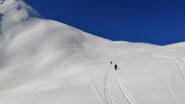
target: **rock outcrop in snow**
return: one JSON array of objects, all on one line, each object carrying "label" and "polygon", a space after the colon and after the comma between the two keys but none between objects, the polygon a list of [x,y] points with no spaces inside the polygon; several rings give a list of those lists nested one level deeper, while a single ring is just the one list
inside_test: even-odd
[{"label": "rock outcrop in snow", "polygon": [[36,17],[40,16],[39,13],[32,8],[26,4],[21,0],[1,0],[0,3],[0,12],[4,17],[5,15],[5,19],[10,19],[8,20],[16,23],[17,23],[29,18],[30,17]]}]

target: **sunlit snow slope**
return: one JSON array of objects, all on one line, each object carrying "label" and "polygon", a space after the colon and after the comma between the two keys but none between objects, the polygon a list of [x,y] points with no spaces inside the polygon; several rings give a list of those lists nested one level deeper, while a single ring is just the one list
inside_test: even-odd
[{"label": "sunlit snow slope", "polygon": [[[55,21],[43,19],[36,11],[20,0],[0,0],[0,104],[185,104],[185,43],[180,43],[167,46],[158,46],[141,43],[115,42],[92,35]],[[113,66],[117,64],[119,69],[115,71]],[[109,64],[111,60],[114,64]]]}]

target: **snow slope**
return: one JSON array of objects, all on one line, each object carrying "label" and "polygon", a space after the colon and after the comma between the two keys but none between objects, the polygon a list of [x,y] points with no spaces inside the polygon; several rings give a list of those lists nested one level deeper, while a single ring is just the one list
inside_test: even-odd
[{"label": "snow slope", "polygon": [[[58,22],[50,20],[42,19],[38,13],[21,0],[0,0],[0,80],[0,104],[185,104],[185,47],[185,43],[180,43],[167,46],[158,46],[142,43],[115,42],[95,36]],[[113,67],[114,63],[119,66],[119,70],[115,71]],[[112,66],[109,61],[114,61]]]}]

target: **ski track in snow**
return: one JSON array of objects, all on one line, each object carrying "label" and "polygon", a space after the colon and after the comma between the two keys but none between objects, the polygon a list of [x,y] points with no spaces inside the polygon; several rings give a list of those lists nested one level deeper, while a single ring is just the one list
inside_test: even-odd
[{"label": "ski track in snow", "polygon": [[[107,76],[106,91],[108,96],[110,100],[111,104],[115,104],[115,102],[112,98],[108,89],[108,80],[109,82],[108,78],[110,77]],[[110,70],[108,74],[109,76],[109,74],[111,71],[111,65],[108,70]]]},{"label": "ski track in snow", "polygon": [[181,97],[177,91],[177,90],[174,85],[172,81],[174,79],[170,78],[168,82],[168,86],[170,89],[174,97],[178,103],[179,104],[185,104],[183,103],[184,101],[179,97]]},{"label": "ski track in snow", "polygon": [[[155,57],[160,57],[157,61],[159,66],[157,70],[156,76],[151,76],[151,79],[147,77],[152,73],[139,68],[143,73],[143,79],[137,79],[138,76],[134,76],[133,70],[129,70],[129,74],[133,75],[132,80],[137,83],[137,82],[144,81],[146,77],[151,81],[159,76],[163,76],[164,79],[159,79],[163,85],[154,86],[148,85],[146,89],[161,88],[166,87],[159,90],[168,91],[170,92],[161,95],[163,100],[165,100],[171,104],[185,104],[185,94],[181,91],[185,91],[185,70],[184,47],[185,43],[168,46],[160,46],[141,43],[134,43],[122,41],[113,41],[95,36],[59,22],[46,19],[43,17],[35,10],[24,2],[24,0],[0,0],[0,66],[2,71],[0,79],[1,88],[0,99],[0,104],[19,104],[18,102],[33,104],[32,103],[40,104],[41,102],[63,104],[75,103],[80,104],[87,104],[91,100],[100,100],[95,102],[103,104],[115,104],[119,102],[122,104],[138,104],[141,99],[148,100],[148,98],[137,99],[137,94],[145,96],[149,94],[150,100],[148,104],[157,102],[161,104],[159,96],[162,93],[153,91],[144,93],[138,90],[146,90],[144,89],[137,89],[133,91],[131,89],[135,86],[129,87],[129,78],[125,80],[121,75],[124,73],[119,73],[119,70],[114,70],[113,64],[105,64],[104,61],[108,59],[120,61],[125,61],[135,60],[132,62],[126,62],[127,66],[138,64],[130,68],[137,69],[137,65],[146,66],[143,63],[148,61],[152,63],[156,63],[156,60],[150,60],[152,54],[162,52],[158,55],[152,55]],[[100,76],[94,74],[93,71],[89,73],[89,68],[86,68],[86,65],[91,65],[98,69],[97,62],[103,62],[98,64],[104,67]],[[23,69],[31,65],[35,66],[28,71]],[[165,68],[164,73],[157,74],[161,71],[160,68]],[[40,96],[41,91],[47,91],[46,95],[42,96],[43,92]],[[79,81],[79,86],[73,86],[77,84],[72,81]],[[148,55],[141,60],[140,60],[142,55]],[[89,60],[92,64],[88,64],[85,60]],[[63,85],[62,80],[68,82]],[[63,86],[67,91],[63,93]],[[45,59],[48,54],[51,58]],[[84,89],[79,88],[84,85],[85,85]],[[89,89],[93,88],[89,95]],[[150,66],[151,70],[156,68]],[[68,73],[65,72],[69,70],[73,70]],[[50,88],[56,89],[52,92]],[[166,65],[162,65],[165,60]],[[87,93],[78,93],[84,91]],[[141,83],[143,87],[145,83]],[[62,86],[60,89],[58,84]],[[95,71],[98,73],[99,69]],[[164,60],[160,59],[168,58]],[[57,66],[49,67],[51,66],[55,65]],[[60,81],[62,83],[56,83]],[[155,99],[152,99],[153,95]],[[140,61],[141,63],[136,63]]]},{"label": "ski track in snow", "polygon": [[[180,65],[179,61],[178,61],[178,58],[176,56],[174,60],[176,61],[176,64],[177,64],[179,71],[179,72],[181,74],[181,76],[185,84],[185,75],[182,68],[182,65]],[[183,102],[183,104],[185,103],[185,101],[181,95],[181,94],[179,94],[179,97],[181,97],[180,101],[181,100],[181,102]],[[177,88],[174,86],[174,89],[177,92]],[[173,84],[174,82],[173,79],[172,80]],[[173,85],[174,85],[174,84]]]},{"label": "ski track in snow", "polygon": [[96,85],[93,79],[93,71],[91,71],[90,79],[90,83],[93,90],[97,97],[100,101],[100,102],[104,102],[102,103],[107,104],[106,100],[105,99],[102,95],[100,91]]},{"label": "ski track in snow", "polygon": [[[185,64],[185,60],[183,59],[179,59],[183,62],[184,67],[183,65],[183,69],[185,69],[185,65],[184,64]],[[184,76],[185,76],[185,72],[183,71],[182,71]]]},{"label": "ski track in snow", "polygon": [[106,98],[107,103],[110,104],[114,104],[114,102],[110,95],[107,87],[109,86],[107,86],[108,82],[108,77],[111,70],[111,66],[109,66],[108,70],[106,72],[104,79],[104,95]]},{"label": "ski track in snow", "polygon": [[102,103],[103,100],[103,103],[108,104],[116,104],[112,97],[111,96],[109,91],[108,88],[109,75],[112,69],[113,71],[113,73],[112,73],[116,79],[116,81],[123,95],[124,99],[125,99],[127,100],[129,104],[137,104],[133,99],[128,92],[125,87],[124,88],[119,77],[114,69],[109,67],[107,71],[106,72],[104,79],[104,90],[103,88],[104,92],[104,96],[106,97],[103,97],[100,91],[97,87],[93,80],[93,76],[92,73],[94,72],[91,72],[90,81],[91,81],[91,85],[94,91],[94,92],[98,98],[99,98]]},{"label": "ski track in snow", "polygon": [[93,79],[93,71],[91,71],[90,79],[91,85],[92,88],[94,92],[100,101],[101,102],[103,102],[105,104],[115,104],[115,103],[111,96],[109,91],[108,90],[108,77],[110,73],[111,70],[110,66],[107,71],[106,69],[106,73],[104,79],[104,83],[103,81],[104,85],[103,84],[104,88],[103,91],[104,89],[104,96],[103,96],[98,88],[95,83]]},{"label": "ski track in snow", "polygon": [[152,57],[161,57],[165,58],[172,59],[172,60],[176,65],[179,72],[185,84],[185,76],[184,72],[181,68],[180,63],[179,65],[178,58],[177,57],[169,56],[163,56],[155,55]]},{"label": "ski track in snow", "polygon": [[126,99],[129,103],[130,104],[137,104],[133,98],[128,92],[124,86],[123,85],[118,75],[115,70],[113,72],[115,76],[120,89],[124,97],[125,99],[126,97]]},{"label": "ski track in snow", "polygon": [[174,58],[172,57],[178,68],[180,74],[185,84],[185,76],[183,70],[182,70],[177,58],[176,57]]},{"label": "ski track in snow", "polygon": [[[173,95],[179,104],[184,104],[185,101],[184,100],[180,94],[178,93],[177,89],[174,85],[172,81],[173,79],[170,80],[169,78],[168,85],[170,89],[173,94]],[[162,56],[156,55],[153,57],[161,57],[165,58],[172,59],[172,60],[175,64],[177,66],[177,70],[178,70],[181,77],[185,84],[185,75],[181,67],[181,64],[180,66],[178,59],[179,61],[179,58],[171,56]]]}]

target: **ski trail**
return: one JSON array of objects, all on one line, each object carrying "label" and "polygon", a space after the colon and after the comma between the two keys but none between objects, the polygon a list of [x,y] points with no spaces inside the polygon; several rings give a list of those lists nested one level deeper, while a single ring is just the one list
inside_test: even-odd
[{"label": "ski trail", "polygon": [[178,93],[177,89],[179,89],[175,86],[174,86],[173,82],[174,84],[174,80],[173,79],[171,80],[174,90],[175,91],[176,91],[179,96],[181,99],[180,99],[182,103],[183,101],[183,104],[184,104],[185,100],[184,100],[182,95]]},{"label": "ski trail", "polygon": [[[178,68],[178,70],[182,79],[184,82],[185,84],[185,76],[182,68],[180,64],[179,63],[178,59],[175,57],[174,60]],[[185,102],[183,98],[181,97],[183,96],[179,96],[182,98],[180,100],[183,102]],[[175,89],[176,89],[176,88],[175,87]],[[176,92],[177,92],[177,91],[176,90]]]},{"label": "ski trail", "polygon": [[109,92],[109,90],[107,90],[107,93],[109,98],[111,102],[111,104],[115,104],[115,102],[112,98]]},{"label": "ski trail", "polygon": [[173,58],[173,59],[177,66],[180,74],[184,82],[185,82],[185,76],[183,70],[182,70],[180,65],[177,59],[178,58]]},{"label": "ski trail", "polygon": [[104,94],[108,103],[109,104],[114,104],[114,102],[112,98],[111,98],[107,88],[108,77],[111,70],[111,68],[110,67],[112,66],[110,66],[106,72],[104,79]]},{"label": "ski trail", "polygon": [[177,57],[167,56],[162,56],[156,55],[153,57],[160,57],[172,59],[172,60],[176,65],[181,77],[182,77],[182,78],[185,84],[185,76],[184,72],[181,67],[178,61],[178,58]]},{"label": "ski trail", "polygon": [[[185,61],[183,59],[179,58],[179,61],[180,59],[183,63],[183,67],[185,70],[184,63]],[[185,77],[185,73],[183,69],[182,72]]]},{"label": "ski trail", "polygon": [[104,95],[106,99],[106,102],[109,104],[110,104],[110,103],[106,90],[106,84],[107,80],[106,80],[109,73],[109,70],[107,70],[104,78]]},{"label": "ski trail", "polygon": [[[161,57],[165,58],[172,59],[172,60],[175,64],[177,67],[177,69],[181,77],[185,84],[185,76],[180,64],[179,63],[178,58],[177,57],[169,56],[161,56],[157,55],[154,57]],[[181,102],[184,102],[184,98],[183,100],[182,97],[178,94],[177,90],[172,83],[172,79],[171,81],[168,81],[168,85],[175,98],[179,104],[185,104]],[[180,97],[182,98],[179,98]]]},{"label": "ski trail", "polygon": [[[109,99],[111,103],[111,104],[115,104],[115,103],[110,94],[108,89],[108,75],[106,80],[107,81],[106,86],[106,92]],[[111,71],[111,65],[108,70],[109,70],[108,74],[109,76],[109,74]]]},{"label": "ski trail", "polygon": [[115,70],[114,73],[114,74],[116,78],[117,82],[122,93],[126,99],[129,103],[130,104],[137,104],[133,99],[126,89],[122,84],[120,79]]},{"label": "ski trail", "polygon": [[172,83],[172,80],[170,78],[168,82],[168,88],[169,86],[170,90],[172,93],[174,97],[178,103],[179,104],[183,104],[182,101],[183,103],[182,99],[179,98],[179,95],[176,89]]},{"label": "ski trail", "polygon": [[[180,58],[174,57],[176,56],[172,56],[166,55],[168,56],[163,56],[167,58],[173,59],[173,60],[178,68],[178,70],[185,84],[185,74],[180,65],[178,61]],[[162,50],[161,49],[161,53],[167,54],[166,53],[166,52]],[[157,55],[155,55],[159,57],[161,56]],[[181,60],[182,60],[182,59],[181,58]]]},{"label": "ski trail", "polygon": [[93,79],[93,71],[91,71],[90,80],[91,83],[90,83],[93,90],[100,101],[100,102],[104,102],[102,103],[107,104],[106,100],[105,99],[101,94],[101,93],[97,87]]}]

